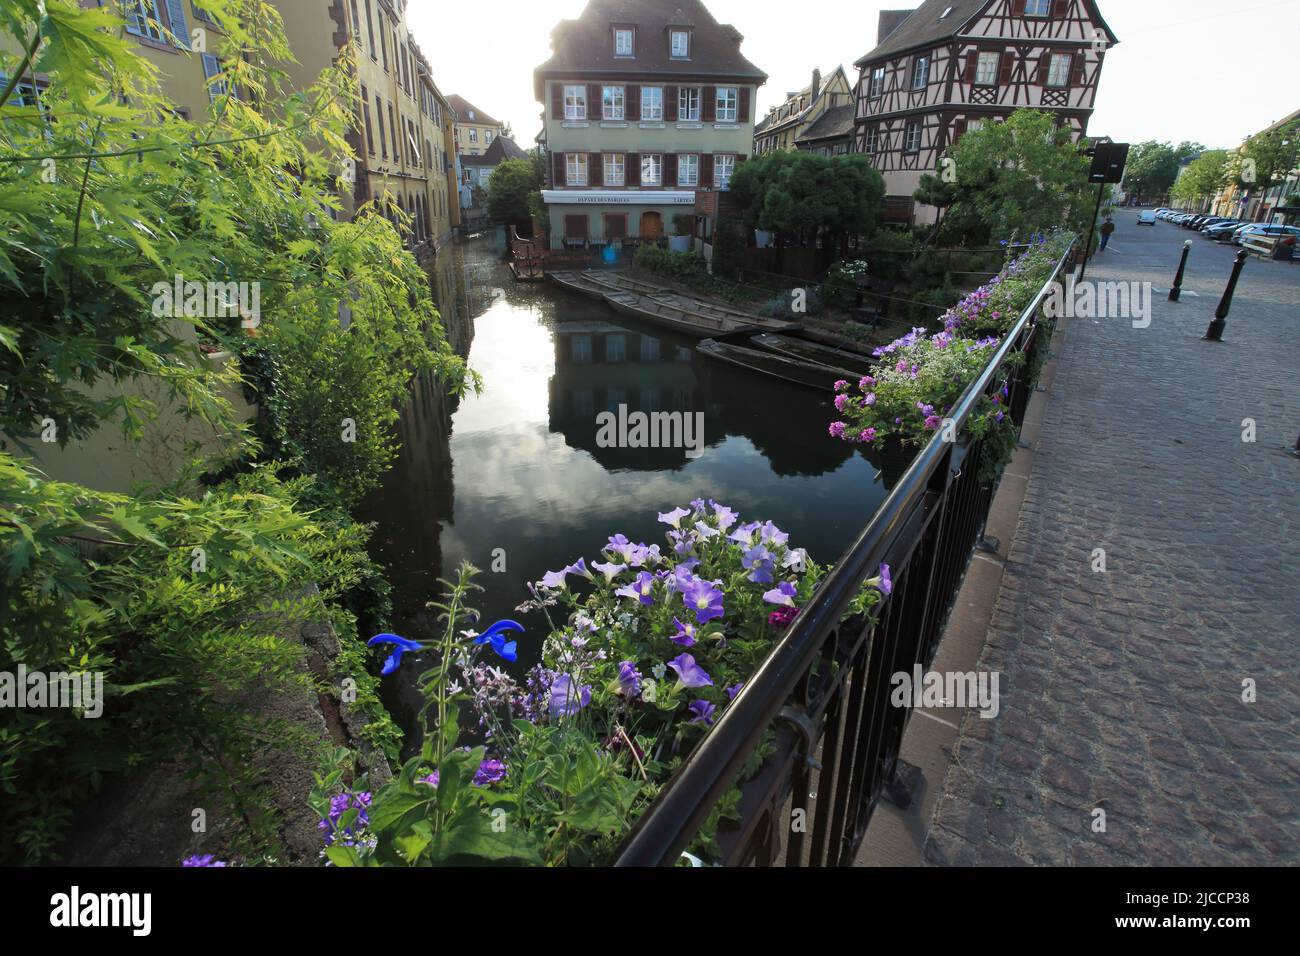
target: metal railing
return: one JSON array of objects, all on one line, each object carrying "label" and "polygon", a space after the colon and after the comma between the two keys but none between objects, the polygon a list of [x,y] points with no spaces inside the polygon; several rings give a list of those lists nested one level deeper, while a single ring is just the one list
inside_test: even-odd
[{"label": "metal railing", "polygon": [[[775,646],[624,840],[615,862],[621,866],[674,865],[759,746],[772,747],[759,772],[742,783],[738,825],[720,827],[718,839],[724,865],[849,865],[855,858],[880,795],[901,786],[898,757],[911,708],[890,706],[890,675],[929,667],[987,517],[995,486],[980,474],[987,450],[982,441],[945,442],[938,433],[913,460],[881,507]],[[1046,295],[1073,258],[1073,242],[986,366],[949,413],[959,432],[985,396],[1009,384],[1008,410],[1019,429],[1034,387],[1032,353],[1046,346],[1038,320]],[[863,581],[876,576],[882,562],[893,568],[893,589],[868,620],[844,618]],[[1015,352],[1027,356],[1024,362],[1007,362]]]}]

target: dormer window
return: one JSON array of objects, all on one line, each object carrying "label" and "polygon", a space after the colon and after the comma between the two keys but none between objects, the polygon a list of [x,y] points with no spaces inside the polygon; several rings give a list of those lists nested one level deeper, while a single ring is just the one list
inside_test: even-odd
[{"label": "dormer window", "polygon": [[619,57],[634,57],[634,31],[630,28],[616,28],[614,32],[615,48],[615,55]]},{"label": "dormer window", "polygon": [[1026,0],[1025,9],[1025,16],[1034,17],[1046,17],[1050,16],[1051,8],[1051,0]]},{"label": "dormer window", "polygon": [[679,30],[675,29],[670,31],[670,50],[672,58],[683,59],[690,57],[690,33],[686,30]]}]

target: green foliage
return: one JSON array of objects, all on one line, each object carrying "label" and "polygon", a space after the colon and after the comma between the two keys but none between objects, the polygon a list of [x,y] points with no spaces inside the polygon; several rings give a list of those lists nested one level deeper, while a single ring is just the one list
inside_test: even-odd
[{"label": "green foliage", "polygon": [[[996,240],[1011,240],[1058,228],[1085,233],[1096,202],[1095,188],[1086,181],[1089,162],[1070,139],[1068,131],[1056,127],[1052,113],[1024,109],[1015,111],[1005,122],[992,122],[963,136],[950,150],[956,178],[949,193],[952,202],[939,232],[944,244],[982,246]],[[916,196],[923,201],[945,185],[927,174]]]},{"label": "green foliage", "polygon": [[1210,150],[1204,152],[1189,164],[1170,189],[1170,196],[1173,200],[1189,204],[1208,199],[1220,191],[1229,182],[1229,154],[1227,150]]},{"label": "green foliage", "polygon": [[1239,152],[1233,156],[1230,174],[1240,189],[1252,191],[1252,195],[1260,195],[1285,179],[1289,172],[1295,168],[1300,151],[1300,120],[1294,120],[1286,124],[1251,137]]},{"label": "green foliage", "polygon": [[687,279],[704,275],[703,262],[695,252],[672,252],[654,245],[642,245],[637,251],[634,257],[634,266],[652,274],[674,279]]},{"label": "green foliage", "polygon": [[1203,152],[1205,147],[1196,143],[1184,142],[1175,147],[1168,143],[1148,141],[1131,146],[1124,177],[1124,186],[1129,193],[1141,199],[1160,197],[1169,193],[1184,161]]},{"label": "green foliage", "polygon": [[531,216],[530,199],[541,187],[543,180],[539,178],[536,164],[530,160],[516,159],[503,161],[493,171],[489,179],[487,203],[488,212],[493,221],[508,224],[527,224]]},{"label": "green foliage", "polygon": [[834,237],[870,235],[877,227],[885,190],[883,177],[873,167],[869,157],[858,155],[828,157],[801,151],[774,151],[749,160],[737,167],[729,187],[743,209],[746,227],[786,234],[813,234],[822,229]]},{"label": "green foliage", "polygon": [[309,482],[279,483],[268,469],[257,469],[197,499],[166,497],[140,500],[46,480],[4,453],[0,455],[0,560],[5,582],[0,608],[0,672],[28,671],[103,674],[106,699],[102,715],[91,720],[69,709],[5,709],[0,731],[0,788],[11,796],[0,803],[0,831],[14,836],[4,843],[6,861],[38,862],[53,850],[72,806],[99,786],[104,775],[180,758],[212,780],[222,769],[245,767],[254,742],[273,742],[277,728],[240,706],[242,692],[255,686],[305,694],[311,682],[299,666],[302,650],[291,634],[297,625],[327,617],[326,604],[358,582],[369,567],[361,527],[322,528],[297,508]]},{"label": "green foliage", "polygon": [[[0,711],[0,830],[3,861],[40,861],[55,852],[73,807],[111,774],[171,761],[233,795],[255,842],[275,839],[251,757],[282,740],[288,729],[259,716],[254,691],[311,692],[292,630],[302,622],[332,620],[343,629],[336,671],[355,678],[372,743],[395,754],[397,729],[384,717],[355,640],[353,612],[382,613],[383,587],[364,549],[366,534],[342,509],[374,485],[395,452],[389,430],[412,376],[428,370],[456,390],[469,378],[444,339],[426,279],[381,208],[362,207],[352,222],[340,221],[338,196],[357,86],[349,51],[305,90],[290,93],[284,68],[292,61],[277,8],[260,0],[203,0],[223,29],[208,32],[229,90],[193,123],[175,114],[115,5],[85,9],[75,0],[11,0],[0,15],[0,47],[34,52],[0,57],[0,125],[0,430],[22,448],[52,420],[65,444],[113,424],[138,437],[159,412],[136,386],[159,383],[185,414],[201,417],[227,438],[222,457],[245,456],[238,472],[198,496],[144,489],[133,499],[51,481],[7,454],[0,455],[0,669],[102,673],[109,694],[102,718],[89,719],[58,709]],[[155,288],[179,277],[187,281],[258,283],[261,315],[242,323],[234,316],[156,314]],[[199,342],[222,346],[240,359],[228,366],[258,398],[260,441],[237,441],[246,430],[222,396],[223,377],[201,352]],[[49,80],[36,105],[19,103],[11,93],[29,65]]]}]

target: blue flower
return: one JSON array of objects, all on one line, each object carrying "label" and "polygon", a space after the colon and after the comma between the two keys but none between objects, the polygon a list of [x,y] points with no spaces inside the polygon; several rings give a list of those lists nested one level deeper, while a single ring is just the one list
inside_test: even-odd
[{"label": "blue flower", "polygon": [[503,619],[490,626],[487,631],[473,638],[473,643],[477,645],[490,644],[496,654],[509,662],[515,662],[517,658],[517,641],[506,642],[503,632],[508,630],[524,632],[523,626],[517,622],[507,619]]},{"label": "blue flower", "polygon": [[401,637],[393,634],[383,633],[371,638],[366,644],[371,647],[386,644],[395,645],[395,649],[385,661],[381,674],[388,675],[394,672],[399,668],[403,653],[420,651],[424,648],[419,642]]}]

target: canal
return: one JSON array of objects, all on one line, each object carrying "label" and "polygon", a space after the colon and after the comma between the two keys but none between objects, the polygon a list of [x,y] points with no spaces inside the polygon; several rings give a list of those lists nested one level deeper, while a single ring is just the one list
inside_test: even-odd
[{"label": "canal", "polygon": [[[522,620],[517,676],[539,660],[545,620],[516,614],[515,608],[528,597],[527,583],[582,556],[591,562],[612,534],[623,533],[632,540],[664,543],[665,528],[655,516],[702,497],[739,509],[743,519],[772,520],[820,562],[831,563],[846,549],[888,492],[876,463],[863,452],[828,436],[832,396],[752,374],[699,355],[694,340],[622,317],[603,304],[546,284],[517,284],[502,261],[500,237],[464,241],[442,253],[434,272],[437,297],[449,338],[484,380],[482,393],[451,401],[431,381],[418,382],[400,419],[400,459],[359,515],[377,525],[370,549],[393,585],[395,631],[410,638],[432,638],[438,627],[426,604],[463,559],[482,569],[477,603],[485,624],[506,616]],[[706,446],[699,458],[687,459],[682,449],[602,448],[597,441],[597,413],[622,405],[631,410],[703,412]],[[386,703],[408,735],[408,751],[418,747],[420,697],[414,682],[422,668],[417,658],[385,682]]]}]

